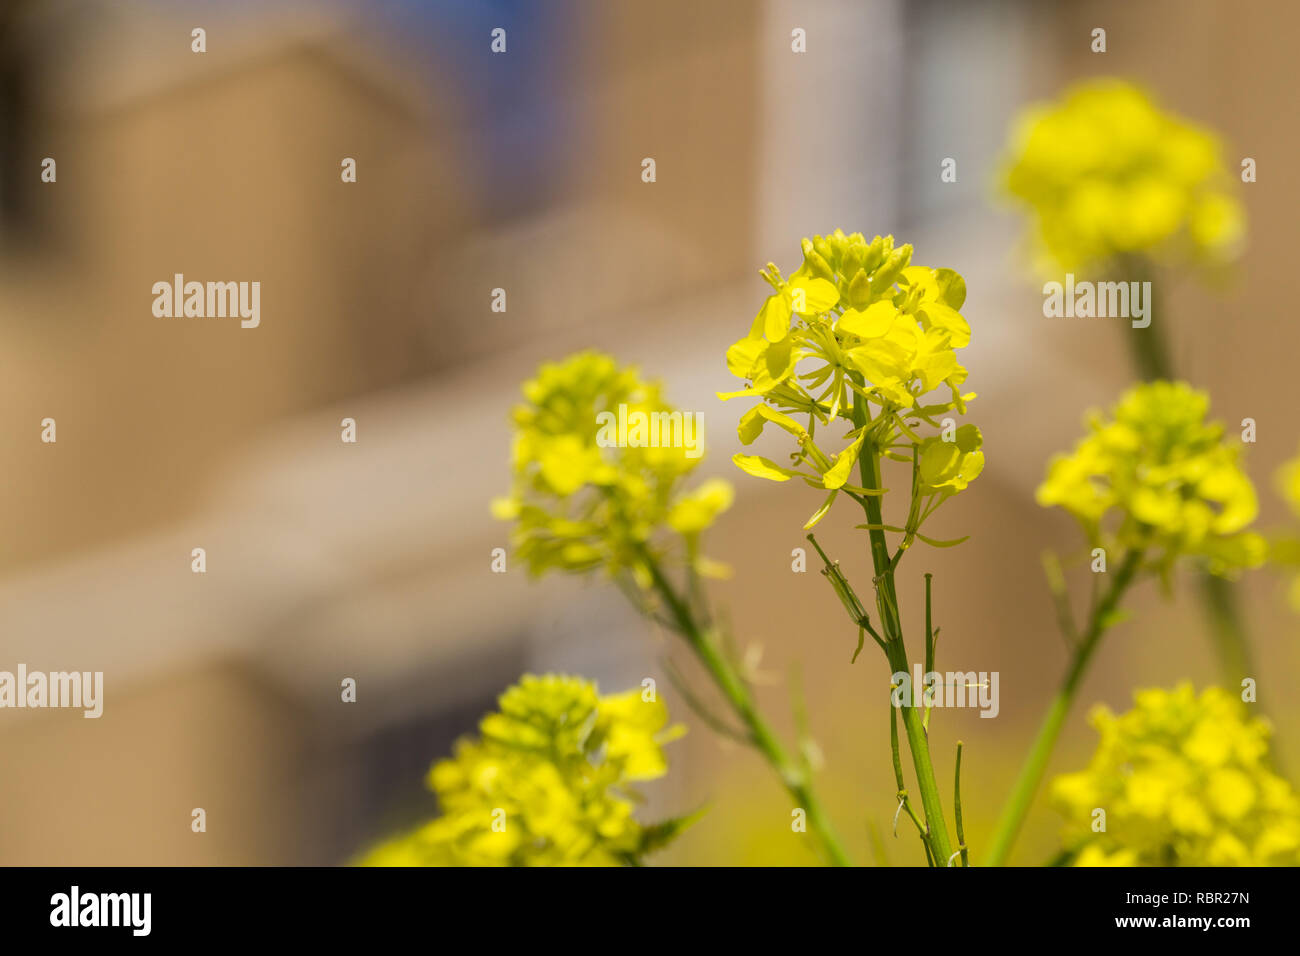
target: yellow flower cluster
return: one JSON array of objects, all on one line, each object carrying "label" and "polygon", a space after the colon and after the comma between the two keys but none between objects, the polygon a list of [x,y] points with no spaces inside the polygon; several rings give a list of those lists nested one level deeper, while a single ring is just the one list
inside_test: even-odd
[{"label": "yellow flower cluster", "polygon": [[[799,447],[789,468],[762,456],[738,454],[734,459],[739,468],[756,477],[783,482],[794,476],[831,493],[808,527],[822,518],[839,491],[870,493],[848,481],[869,435],[880,450],[889,451],[901,435],[907,445],[925,446],[922,456],[923,481],[932,493],[953,494],[978,475],[983,465],[982,440],[975,426],[963,426],[961,439],[938,449],[911,429],[924,422],[940,429],[936,417],[953,410],[963,414],[972,395],[960,392],[967,375],[956,354],[971,341],[971,328],[960,312],[966,296],[965,280],[953,270],[911,264],[912,246],[896,246],[893,236],[866,237],[837,230],[831,235],[802,239],[803,263],[787,280],[772,263],[761,274],[774,290],[761,307],[747,335],[727,350],[728,369],[747,384],[742,390],[718,394],[721,399],[756,397],[765,402],[749,410],[739,422],[739,438],[748,446],[771,423],[793,435]],[[843,438],[849,443],[839,452],[824,452],[815,440],[816,425],[833,426],[838,418],[854,422],[854,406],[858,402],[866,410],[875,402],[880,412],[868,422],[858,422]],[[922,398],[943,386],[949,394],[923,404]],[[808,416],[807,426],[791,417],[794,413]],[[894,456],[911,461],[910,453]]]},{"label": "yellow flower cluster", "polygon": [[1214,134],[1160,109],[1143,91],[1122,81],[1101,78],[1076,85],[1058,102],[1031,108],[1020,117],[1014,132],[1003,185],[1007,192],[1033,210],[1043,269],[1073,269],[1099,265],[1125,253],[1224,261],[1234,254],[1245,230],[1240,204],[1227,191],[1229,179],[1221,158],[1222,146]]},{"label": "yellow flower cluster", "polygon": [[[1066,847],[1076,852],[1075,865],[1218,866],[1300,865],[1300,800],[1290,784],[1273,773],[1267,760],[1269,728],[1263,720],[1248,717],[1240,700],[1221,688],[1210,687],[1197,696],[1189,683],[1172,690],[1148,689],[1136,692],[1134,709],[1118,716],[1099,706],[1090,719],[1101,735],[1098,748],[1087,770],[1058,777],[1053,783],[1053,796],[1068,820],[1065,832]],[[1097,832],[1098,810],[1105,810],[1104,831]]]},{"label": "yellow flower cluster", "polygon": [[1261,564],[1267,551],[1263,537],[1246,529],[1259,510],[1253,485],[1238,463],[1239,449],[1226,443],[1222,424],[1206,421],[1209,396],[1183,383],[1155,382],[1134,386],[1122,396],[1109,419],[1094,411],[1088,422],[1089,431],[1070,454],[1053,457],[1036,497],[1041,506],[1062,506],[1080,521],[1093,544],[1152,551],[1156,565],[1166,572],[1180,556],[1194,556],[1206,560],[1210,570],[1221,575]]},{"label": "yellow flower cluster", "polygon": [[1296,517],[1300,517],[1300,455],[1285,462],[1279,470],[1277,477],[1278,489],[1289,508]]},{"label": "yellow flower cluster", "polygon": [[500,866],[615,865],[633,863],[670,840],[686,821],[675,820],[644,827],[633,816],[634,793],[628,784],[661,776],[667,771],[662,746],[684,732],[679,726],[670,727],[663,703],[643,700],[641,690],[600,697],[594,684],[577,677],[526,675],[499,698],[500,710],[482,719],[479,738],[458,741],[454,757],[435,764],[428,779],[444,814],[409,834],[376,847],[361,862],[378,866]]},{"label": "yellow flower cluster", "polygon": [[[699,431],[689,432],[695,451],[684,441],[666,442],[657,440],[599,441],[606,423],[621,419],[669,425],[670,437],[683,438],[694,426],[695,417],[672,408],[663,400],[659,383],[642,380],[634,366],[620,366],[611,356],[586,350],[557,363],[544,363],[522,389],[524,402],[514,408],[513,493],[493,501],[493,512],[499,519],[515,521],[514,550],[535,575],[551,569],[580,572],[603,568],[613,577],[626,570],[644,578],[644,555],[657,531],[666,525],[685,537],[692,556],[698,535],[733,503],[730,484],[715,478],[686,493],[680,485],[699,462]],[[708,562],[697,562],[707,572]]]},{"label": "yellow flower cluster", "polygon": [[[1292,578],[1288,593],[1288,599],[1295,610],[1300,611],[1300,537],[1293,530],[1272,536],[1269,545],[1269,563],[1290,570]],[[1285,462],[1278,472],[1276,478],[1277,489],[1295,517],[1300,517],[1300,455]]]}]

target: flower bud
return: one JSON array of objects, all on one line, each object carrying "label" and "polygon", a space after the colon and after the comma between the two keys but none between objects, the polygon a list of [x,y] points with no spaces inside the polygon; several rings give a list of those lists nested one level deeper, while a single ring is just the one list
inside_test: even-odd
[{"label": "flower bud", "polygon": [[805,264],[808,269],[815,277],[834,282],[835,273],[825,258],[815,250],[805,253]]},{"label": "flower bud", "polygon": [[863,243],[859,242],[846,245],[845,250],[840,260],[840,269],[843,275],[851,277],[863,268],[869,248]]},{"label": "flower bud", "polygon": [[835,251],[829,241],[821,236],[814,236],[813,241],[813,246],[815,250],[822,258],[828,262],[832,261],[835,257]]},{"label": "flower bud", "polygon": [[889,289],[897,280],[902,271],[909,264],[912,252],[912,245],[905,244],[891,253],[885,262],[873,275],[871,281],[872,298],[878,298],[887,294]]},{"label": "flower bud", "polygon": [[868,248],[862,267],[869,273],[878,268],[885,258],[892,247],[892,237],[889,237],[890,248],[886,248],[886,239],[878,235],[873,239]]},{"label": "flower bud", "polygon": [[849,284],[847,294],[851,307],[859,309],[864,308],[871,300],[871,283],[865,270],[859,268]]}]

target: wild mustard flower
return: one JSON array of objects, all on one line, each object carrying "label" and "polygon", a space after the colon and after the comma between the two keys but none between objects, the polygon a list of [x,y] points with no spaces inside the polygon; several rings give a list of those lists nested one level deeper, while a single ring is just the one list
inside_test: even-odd
[{"label": "wild mustard flower", "polygon": [[1003,189],[1028,207],[1035,220],[1035,245],[1044,270],[1086,269],[1128,254],[1157,259],[1223,261],[1235,255],[1244,232],[1242,209],[1228,190],[1229,178],[1222,159],[1223,146],[1213,133],[1162,109],[1140,88],[1117,79],[1096,79],[1075,85],[1057,102],[1035,106],[1021,115],[1015,128],[1003,180]]},{"label": "wild mustard flower", "polygon": [[643,700],[640,689],[601,697],[594,682],[562,675],[526,676],[499,697],[499,710],[482,719],[479,737],[459,740],[454,757],[438,762],[429,773],[429,785],[436,794],[443,815],[406,835],[377,847],[362,862],[371,865],[486,866],[617,865],[634,862],[671,839],[686,821],[674,820],[647,828],[632,815],[637,796],[631,784],[663,776],[667,767],[662,747],[685,731],[669,724],[663,702]]},{"label": "wild mustard flower", "polygon": [[1208,421],[1209,396],[1184,383],[1155,382],[1133,386],[1121,398],[1108,417],[1094,412],[1087,421],[1088,432],[1071,453],[1054,457],[1036,495],[1040,505],[1061,507],[1077,517],[1093,545],[1151,551],[1154,565],[1166,572],[1178,558],[1188,556],[1204,560],[1212,572],[1226,575],[1261,564],[1267,550],[1261,536],[1246,529],[1257,515],[1258,505],[1253,485],[1239,464],[1240,449],[1226,442],[1222,424]]},{"label": "wild mustard flower", "polygon": [[[603,445],[597,441],[600,413],[618,414],[622,405],[631,413],[672,415],[677,411],[664,401],[660,384],[642,379],[634,366],[623,366],[607,355],[588,350],[540,367],[535,378],[522,385],[524,401],[514,408],[513,491],[492,503],[495,516],[515,522],[514,549],[535,576],[554,569],[579,573],[603,568],[613,578],[630,571],[644,587],[649,585],[644,549],[657,547],[664,529],[670,528],[686,538],[689,546],[732,502],[730,485],[714,478],[692,491],[683,490],[683,484],[700,460],[685,447],[670,445]],[[698,568],[706,572],[717,568],[701,560]]]},{"label": "wild mustard flower", "polygon": [[[963,415],[974,394],[961,391],[968,375],[957,355],[971,340],[971,328],[960,311],[966,299],[965,281],[953,270],[912,264],[913,247],[895,244],[894,237],[837,231],[801,241],[803,262],[788,279],[771,263],[760,273],[773,289],[752,321],[748,334],[730,347],[725,358],[732,374],[746,382],[740,390],[719,393],[719,399],[756,398],[760,401],[742,415],[737,429],[742,444],[751,445],[770,424],[790,435],[796,443],[787,465],[759,455],[736,454],[735,465],[752,476],[780,482],[795,478],[829,493],[804,525],[807,530],[822,521],[842,492],[862,505],[872,561],[879,629],[842,571],[810,533],[809,539],[825,563],[824,573],[858,632],[856,659],[868,632],[884,653],[893,674],[910,669],[894,580],[899,561],[916,540],[946,547],[918,530],[940,505],[968,486],[983,469],[982,435],[976,425],[958,425],[949,413]],[[898,754],[897,713],[891,710],[899,815],[905,810],[917,828],[928,863],[941,866],[967,860],[957,796],[957,849],[950,842],[922,715],[915,706],[900,706],[920,792],[923,817],[911,805]],[[886,458],[912,465],[904,524],[884,523],[881,461]],[[933,664],[934,646],[927,584],[926,663]],[[892,552],[886,532],[903,535]]]},{"label": "wild mustard flower", "polygon": [[[735,464],[753,476],[781,482],[796,477],[830,494],[804,527],[811,527],[822,519],[841,490],[856,496],[880,494],[850,480],[868,438],[893,457],[910,462],[912,445],[919,450],[923,485],[940,501],[966,486],[983,468],[982,437],[974,425],[963,426],[959,440],[924,439],[914,430],[924,423],[941,430],[940,416],[954,411],[963,415],[973,394],[960,391],[968,375],[956,352],[970,343],[971,328],[959,311],[967,295],[964,280],[955,271],[911,264],[912,246],[896,246],[893,236],[866,237],[837,230],[830,235],[802,239],[803,263],[787,280],[773,263],[760,273],[773,288],[744,337],[727,350],[728,369],[747,384],[740,390],[718,394],[722,400],[753,396],[763,401],[744,414],[738,426],[741,442],[751,445],[770,423],[792,435],[798,445],[787,467],[763,456],[736,454]],[[854,421],[856,398],[878,405],[878,412],[866,422]],[[816,438],[818,425],[847,444],[835,450]],[[832,430],[849,425],[842,437]],[[948,395],[931,395],[942,386]]]},{"label": "wild mustard flower", "polygon": [[1111,555],[1116,564],[1091,568],[1106,584],[1094,588],[1085,623],[1076,625],[1059,560],[1048,554],[1045,561],[1062,631],[1071,653],[1068,667],[995,828],[988,864],[1004,864],[1034,797],[1086,671],[1105,633],[1121,618],[1123,598],[1145,570],[1157,571],[1168,588],[1174,566],[1189,558],[1214,575],[1228,575],[1261,564],[1266,548],[1263,538],[1247,528],[1256,516],[1257,502],[1252,484],[1239,465],[1239,449],[1226,443],[1222,424],[1207,421],[1209,396],[1181,382],[1154,381],[1129,388],[1108,416],[1093,412],[1088,421],[1088,432],[1071,453],[1054,457],[1036,494],[1040,505],[1061,507],[1078,518],[1092,548]]},{"label": "wild mustard flower", "polygon": [[[1095,709],[1090,720],[1101,736],[1098,748],[1086,770],[1057,777],[1052,786],[1053,798],[1067,819],[1064,838],[1076,865],[1197,866],[1300,865],[1300,799],[1289,784],[1272,772],[1267,761],[1269,728],[1266,722],[1249,716],[1240,700],[1221,688],[1209,687],[1198,696],[1186,682],[1173,690],[1147,689],[1136,692],[1134,709],[1117,716],[1103,706]],[[1105,810],[1105,831],[1093,832],[1096,809]]]}]

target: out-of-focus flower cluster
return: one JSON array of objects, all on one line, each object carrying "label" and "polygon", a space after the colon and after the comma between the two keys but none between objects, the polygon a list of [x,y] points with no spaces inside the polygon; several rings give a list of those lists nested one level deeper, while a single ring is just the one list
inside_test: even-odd
[{"label": "out-of-focus flower cluster", "polygon": [[[599,416],[623,417],[682,422],[682,414],[663,400],[659,383],[642,379],[634,366],[623,366],[607,355],[588,350],[540,367],[535,377],[522,385],[524,402],[514,408],[513,483],[511,495],[493,501],[493,513],[500,519],[514,521],[514,551],[534,575],[553,569],[580,572],[603,568],[613,577],[628,570],[646,585],[644,554],[657,532],[667,526],[686,538],[689,552],[694,556],[696,539],[732,502],[732,486],[715,478],[690,491],[684,491],[681,484],[701,460],[683,444],[600,443],[597,439],[602,427]],[[705,573],[718,568],[700,559],[692,558]]]},{"label": "out-of-focus flower cluster", "polygon": [[[1288,593],[1289,602],[1295,610],[1300,611],[1300,536],[1293,529],[1272,536],[1269,545],[1269,562],[1293,573]],[[1300,518],[1300,454],[1285,463],[1279,470],[1276,477],[1277,489],[1295,518]]]},{"label": "out-of-focus flower cluster", "polygon": [[667,771],[662,746],[684,732],[679,726],[670,726],[663,702],[643,700],[640,690],[600,697],[595,684],[577,677],[526,675],[499,698],[500,710],[482,719],[479,739],[464,738],[457,743],[454,757],[438,762],[428,775],[443,815],[409,834],[376,847],[362,862],[380,866],[495,866],[616,865],[635,862],[675,836],[681,820],[645,827],[633,817],[635,794],[628,785],[661,776]]},{"label": "out-of-focus flower cluster", "polygon": [[[912,246],[896,246],[892,236],[865,237],[836,230],[832,235],[802,239],[803,263],[787,280],[773,263],[761,273],[772,289],[746,335],[727,350],[728,369],[747,384],[742,390],[719,394],[719,398],[755,397],[763,401],[740,419],[739,436],[746,446],[755,441],[770,422],[793,436],[798,446],[788,467],[761,456],[737,454],[735,464],[753,476],[784,482],[794,476],[831,493],[807,526],[823,517],[839,491],[870,493],[850,480],[867,436],[887,455],[910,462],[914,445],[919,449],[926,492],[946,496],[964,488],[983,468],[982,438],[975,426],[963,426],[960,441],[926,438],[914,431],[924,422],[940,430],[939,416],[951,411],[964,414],[972,395],[960,392],[967,375],[956,354],[970,342],[971,328],[960,312],[966,296],[965,281],[955,271],[911,264]],[[842,438],[848,445],[833,451],[824,450],[815,438],[817,427],[836,429],[840,419],[854,425]],[[854,422],[855,403],[860,403],[861,422]],[[924,399],[942,387],[948,394]],[[790,416],[807,415],[807,425]]]},{"label": "out-of-focus flower cluster", "polygon": [[1206,421],[1209,396],[1183,383],[1155,382],[1134,386],[1122,396],[1109,418],[1095,412],[1088,419],[1088,433],[1069,454],[1054,456],[1036,496],[1040,505],[1063,507],[1080,521],[1093,545],[1147,550],[1160,571],[1167,572],[1179,557],[1192,556],[1205,560],[1213,573],[1226,574],[1260,565],[1268,551],[1263,537],[1247,529],[1259,510],[1254,488],[1239,464],[1240,449],[1226,443],[1222,424]]},{"label": "out-of-focus flower cluster", "polygon": [[[1267,758],[1269,729],[1264,721],[1247,716],[1244,703],[1221,688],[1210,687],[1197,696],[1189,683],[1172,690],[1148,689],[1136,692],[1134,709],[1118,716],[1099,706],[1090,718],[1102,738],[1087,770],[1057,777],[1052,786],[1053,797],[1068,819],[1065,834],[1066,846],[1077,853],[1075,865],[1225,866],[1300,865],[1300,800],[1290,784],[1271,771]],[[1094,832],[1098,809],[1105,810],[1105,831]]]},{"label": "out-of-focus flower cluster", "polygon": [[1233,257],[1244,233],[1243,210],[1228,191],[1230,180],[1221,158],[1222,146],[1214,134],[1160,109],[1142,90],[1116,79],[1086,81],[1070,89],[1059,102],[1029,108],[1018,120],[1003,181],[1005,190],[1030,208],[1035,218],[1037,245],[1043,271],[1087,268],[1126,254],[1219,261]]}]

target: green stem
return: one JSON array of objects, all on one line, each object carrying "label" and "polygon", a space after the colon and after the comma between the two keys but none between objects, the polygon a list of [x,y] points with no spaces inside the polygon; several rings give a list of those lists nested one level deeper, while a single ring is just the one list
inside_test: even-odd
[{"label": "green stem", "polygon": [[[927,733],[922,724],[922,713],[906,700],[900,710],[911,753],[932,848],[939,865],[943,865],[952,852],[947,830],[938,784],[929,749]],[[891,673],[908,673],[909,663],[900,641],[889,642]]]},{"label": "green stem", "polygon": [[961,762],[963,747],[962,741],[957,741],[954,792],[954,810],[956,834],[963,867],[969,867],[969,852],[965,842],[963,823],[961,796]]},{"label": "green stem", "polygon": [[1242,679],[1255,674],[1249,647],[1246,641],[1241,639],[1242,629],[1240,612],[1233,584],[1220,576],[1204,573],[1199,581],[1201,597],[1206,608],[1212,638],[1225,685],[1230,688],[1239,687]]},{"label": "green stem", "polygon": [[[908,673],[910,667],[904,644],[895,586],[893,567],[883,529],[883,517],[879,495],[867,495],[863,504],[869,527],[872,560],[876,575],[877,604],[891,673]],[[936,777],[921,713],[907,700],[900,709],[916,775],[932,849],[938,865],[942,865],[952,853]],[[881,488],[879,449],[875,437],[869,435],[863,442],[859,466],[862,487],[872,490]],[[852,420],[859,429],[865,427],[868,415],[865,400],[855,392]]]},{"label": "green stem", "polygon": [[906,811],[909,817],[917,828],[929,865],[933,866],[933,854],[924,823],[919,819],[908,798],[900,757],[897,727],[897,709],[890,705],[891,756],[897,788],[896,797],[900,802],[899,808]]},{"label": "green stem", "polygon": [[805,811],[809,828],[816,836],[826,857],[836,866],[852,865],[806,773],[788,755],[785,748],[760,712],[751,690],[732,663],[717,645],[710,630],[700,626],[690,608],[676,592],[648,551],[643,550],[642,558],[653,579],[655,588],[667,607],[678,631],[685,639],[748,732],[752,744],[773,768],[798,807]]},{"label": "green stem", "polygon": [[1061,730],[1092,657],[1120,600],[1133,581],[1141,563],[1142,551],[1132,550],[1127,553],[1109,588],[1093,608],[1085,631],[1075,650],[1064,679],[1051,703],[1028,755],[1016,780],[993,835],[987,865],[999,866],[1005,863],[1039,786]]},{"label": "green stem", "polygon": [[1151,294],[1147,302],[1147,312],[1151,323],[1145,328],[1133,328],[1127,324],[1122,327],[1128,341],[1130,356],[1137,374],[1142,381],[1172,380],[1174,376],[1172,361],[1169,355],[1163,324],[1163,316],[1158,316],[1154,308],[1156,286],[1151,263],[1141,256],[1118,256],[1113,264],[1123,280],[1141,283],[1150,282]]}]

